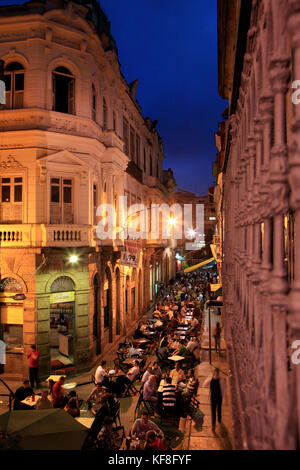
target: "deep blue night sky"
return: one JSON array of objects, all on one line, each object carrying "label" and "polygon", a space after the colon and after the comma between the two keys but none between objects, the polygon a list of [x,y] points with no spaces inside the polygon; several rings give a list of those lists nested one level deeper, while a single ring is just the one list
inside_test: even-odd
[{"label": "deep blue night sky", "polygon": [[[178,187],[202,194],[213,184],[212,165],[217,151],[214,144],[214,134],[227,103],[218,96],[217,85],[217,23],[216,0],[100,0],[100,4],[111,22],[112,33],[117,43],[122,72],[129,83],[136,78],[140,79],[137,96],[144,115],[158,120],[157,128],[163,140],[166,158],[164,164],[164,168],[172,167]],[[8,0],[0,0],[0,5],[9,4],[24,3],[24,1]]]}]

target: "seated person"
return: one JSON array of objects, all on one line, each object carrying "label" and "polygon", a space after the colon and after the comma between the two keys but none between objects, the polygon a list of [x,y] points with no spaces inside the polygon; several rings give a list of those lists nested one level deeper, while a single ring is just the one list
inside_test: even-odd
[{"label": "seated person", "polygon": [[156,306],[154,311],[152,315],[154,319],[155,318],[160,319],[161,317],[161,313],[159,309],[158,310],[158,306]]},{"label": "seated person", "polygon": [[135,360],[133,363],[133,367],[130,369],[126,375],[122,375],[117,377],[116,384],[116,392],[119,393],[123,393],[125,386],[130,384],[134,381],[136,376],[139,374],[140,370],[140,365],[139,361]]},{"label": "seated person", "polygon": [[173,385],[171,376],[170,376],[166,378],[166,383],[167,384],[163,385],[162,398],[162,404],[165,409],[168,408],[175,407],[176,405],[176,385]]},{"label": "seated person", "polygon": [[110,451],[114,451],[119,449],[119,445],[117,435],[113,430],[113,419],[109,417],[106,417],[103,422],[103,426],[98,434],[97,439],[97,447],[98,449],[102,449]]},{"label": "seated person", "polygon": [[180,346],[181,344],[179,338],[181,337],[175,336],[174,337],[169,344],[169,348],[175,350],[177,350]]},{"label": "seated person", "polygon": [[95,382],[96,384],[107,385],[109,382],[108,375],[104,368],[105,364],[106,366],[106,361],[102,360],[96,370],[95,375]]},{"label": "seated person", "polygon": [[177,361],[175,367],[170,373],[170,378],[177,383],[178,383],[185,380],[185,374],[183,370],[181,369],[179,361],[178,363]]},{"label": "seated person", "polygon": [[165,439],[159,438],[155,432],[155,431],[150,430],[152,431],[147,431],[145,437],[145,450],[147,451],[152,450],[156,451],[167,450]]},{"label": "seated person", "polygon": [[190,353],[194,353],[193,352],[199,345],[199,344],[196,337],[194,335],[189,341],[187,345],[187,348]]},{"label": "seated person", "polygon": [[53,407],[53,405],[51,401],[49,400],[48,395],[48,390],[43,390],[41,394],[41,398],[38,402],[36,406],[36,409],[39,410],[48,409],[52,409]]},{"label": "seated person", "polygon": [[65,392],[63,386],[65,382],[65,377],[61,376],[59,380],[55,383],[52,389],[52,399],[53,407],[56,408],[62,408],[63,406],[64,399],[65,395]]},{"label": "seated person", "polygon": [[159,347],[157,351],[157,356],[158,360],[162,360],[160,361],[166,360],[169,356],[170,355],[167,347]]},{"label": "seated person", "polygon": [[33,409],[30,406],[22,403],[21,402],[26,398],[34,393],[33,389],[31,388],[29,380],[24,380],[23,385],[16,390],[13,409],[16,410]]},{"label": "seated person", "polygon": [[131,430],[131,436],[134,438],[144,439],[147,431],[152,430],[154,430],[161,438],[165,438],[163,433],[157,425],[152,421],[148,419],[148,414],[147,412],[143,412],[140,418],[135,421]]},{"label": "seated person", "polygon": [[154,415],[159,417],[158,412],[158,398],[155,396],[156,392],[156,379],[155,375],[150,375],[149,379],[147,381],[144,385],[143,390],[143,399],[152,403],[154,408],[155,413],[156,414]]},{"label": "seated person", "polygon": [[143,350],[139,348],[135,348],[133,345],[132,343],[131,346],[128,351],[129,357],[137,356],[140,357],[142,355],[143,351]]},{"label": "seated person", "polygon": [[173,316],[172,320],[170,322],[170,328],[173,330],[177,329],[178,325],[179,325],[179,321],[177,317],[179,315],[174,313]]},{"label": "seated person", "polygon": [[94,387],[87,399],[88,404],[92,405],[92,402],[99,403],[100,399],[104,393],[102,386],[103,385],[97,384],[96,387]]},{"label": "seated person", "polygon": [[146,370],[143,375],[142,379],[142,383],[145,383],[148,379],[152,373],[152,366],[148,366]]},{"label": "seated person", "polygon": [[80,415],[80,410],[79,406],[78,397],[71,397],[68,402],[64,408],[64,410],[68,413],[74,418],[79,417]]},{"label": "seated person", "polygon": [[157,381],[161,381],[160,380],[162,376],[162,371],[157,361],[155,361],[154,363],[153,361],[152,374],[156,376]]},{"label": "seated person", "polygon": [[183,339],[180,343],[180,346],[176,349],[172,355],[178,355],[184,357],[189,354],[189,352],[185,345],[185,343]]},{"label": "seated person", "polygon": [[102,428],[104,421],[106,417],[112,417],[111,412],[109,408],[107,400],[105,396],[103,396],[100,401],[100,406],[98,410],[97,411],[93,408],[91,408],[91,411],[95,417],[95,419],[90,429],[90,435],[95,438],[99,433]]},{"label": "seated person", "polygon": [[142,323],[140,322],[139,321],[137,328],[135,329],[134,336],[133,334],[134,339],[139,339],[143,337],[143,334],[141,330]]},{"label": "seated person", "polygon": [[189,398],[196,394],[198,389],[199,383],[195,376],[194,370],[193,369],[189,369],[187,375],[188,379],[186,385],[186,387],[182,393],[182,397],[185,398]]}]

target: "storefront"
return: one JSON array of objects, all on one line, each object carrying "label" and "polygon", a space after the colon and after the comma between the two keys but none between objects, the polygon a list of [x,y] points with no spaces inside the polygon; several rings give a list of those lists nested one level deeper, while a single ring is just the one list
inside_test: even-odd
[{"label": "storefront", "polygon": [[66,276],[61,276],[54,281],[51,287],[50,302],[50,354],[51,370],[55,369],[70,366],[74,364],[74,348],[75,326],[75,286],[72,280]]},{"label": "storefront", "polygon": [[23,354],[24,350],[23,345],[23,301],[15,301],[12,297],[23,292],[22,286],[15,278],[7,277],[0,281],[0,340],[5,344],[5,364],[0,364],[0,373],[7,372],[22,373],[23,365]]}]

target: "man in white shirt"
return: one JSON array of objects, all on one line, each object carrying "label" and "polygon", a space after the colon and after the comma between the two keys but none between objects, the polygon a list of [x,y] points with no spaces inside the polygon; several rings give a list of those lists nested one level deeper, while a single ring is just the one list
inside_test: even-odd
[{"label": "man in white shirt", "polygon": [[107,373],[103,367],[105,364],[106,366],[106,361],[101,361],[100,364],[96,370],[95,375],[95,383],[98,384],[104,385],[103,381],[104,382],[108,381],[104,378],[106,377],[107,379]]},{"label": "man in white shirt", "polygon": [[193,352],[199,345],[197,341],[196,337],[192,337],[189,341],[187,345],[187,349],[191,352],[189,353],[193,353]]}]

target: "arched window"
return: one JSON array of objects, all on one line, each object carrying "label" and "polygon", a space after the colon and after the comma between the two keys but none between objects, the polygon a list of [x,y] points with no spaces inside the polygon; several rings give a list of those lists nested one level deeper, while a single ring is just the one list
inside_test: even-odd
[{"label": "arched window", "polygon": [[56,279],[55,279],[50,288],[50,293],[57,292],[66,292],[75,290],[75,285],[73,281],[70,277],[66,276],[61,276]]},{"label": "arched window", "polygon": [[2,279],[0,282],[0,292],[17,293],[22,292],[23,290],[22,286],[16,279],[11,277],[9,277]]},{"label": "arched window", "polygon": [[6,103],[7,104],[3,105],[4,109],[18,109],[23,108],[24,102],[24,68],[20,63],[14,62],[9,64],[5,68],[4,73],[4,77],[6,93]]},{"label": "arched window", "polygon": [[96,92],[94,84],[92,84],[92,118],[95,122],[96,120],[96,107],[97,101]]},{"label": "arched window", "polygon": [[107,119],[108,111],[107,104],[105,98],[103,98],[103,129],[106,130],[107,128]]},{"label": "arched window", "polygon": [[53,110],[58,112],[71,114],[75,114],[75,79],[68,69],[61,66],[56,68],[53,72],[52,76],[53,84]]}]

